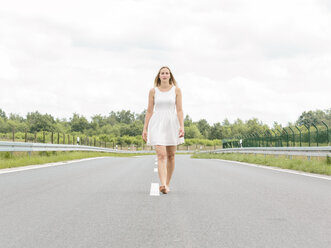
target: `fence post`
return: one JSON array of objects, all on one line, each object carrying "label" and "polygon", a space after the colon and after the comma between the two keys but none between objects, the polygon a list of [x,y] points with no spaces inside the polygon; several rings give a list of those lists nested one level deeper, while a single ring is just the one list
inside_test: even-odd
[{"label": "fence post", "polygon": [[289,147],[289,137],[288,133],[285,128],[282,129],[285,131],[287,140],[287,147]]},{"label": "fence post", "polygon": [[52,130],[51,137],[51,142],[53,145],[53,132]]},{"label": "fence post", "polygon": [[310,146],[310,128],[309,124],[308,126],[305,124],[303,125],[307,128],[308,132],[308,136],[309,148]]},{"label": "fence post", "polygon": [[262,132],[262,134],[258,132],[259,137],[260,141],[260,146],[263,147],[264,147],[264,137]]},{"label": "fence post", "polygon": [[297,130],[298,130],[300,135],[299,138],[300,144],[300,148],[302,146],[301,137],[301,130],[296,126],[295,126]]},{"label": "fence post", "polygon": [[25,142],[27,142],[27,129],[25,129]]},{"label": "fence post", "polygon": [[275,148],[277,146],[276,143],[276,138],[277,138],[276,134],[274,130],[270,130],[274,133],[275,137]]},{"label": "fence post", "polygon": [[65,144],[65,134],[63,132],[63,144]]},{"label": "fence post", "polygon": [[43,131],[43,143],[45,143],[45,131]]},{"label": "fence post", "polygon": [[268,139],[267,135],[268,137],[267,131],[265,131],[264,136],[265,138],[266,136],[266,147],[268,147],[269,143]]},{"label": "fence post", "polygon": [[279,147],[282,147],[282,132],[277,129],[275,130],[278,131],[280,135],[279,138]]},{"label": "fence post", "polygon": [[58,144],[60,144],[59,141],[60,143],[59,139],[60,141],[59,136],[59,131],[58,134]]},{"label": "fence post", "polygon": [[70,144],[70,135],[68,133],[67,137],[68,135],[68,144]]},{"label": "fence post", "polygon": [[37,140],[37,133],[35,131],[35,140],[34,138],[36,144]]},{"label": "fence post", "polygon": [[289,126],[289,128],[292,132],[293,142],[293,146],[295,146],[295,134],[292,128]]},{"label": "fence post", "polygon": [[[266,130],[266,132],[269,138],[269,144],[266,145],[273,147],[272,146],[272,135],[270,131],[268,130]],[[270,144],[271,144],[271,145],[270,146]]]},{"label": "fence post", "polygon": [[329,138],[329,133],[328,126],[323,120],[322,123],[326,126],[327,134],[327,139],[328,147],[330,145]]},{"label": "fence post", "polygon": [[254,135],[256,139],[257,143],[256,141],[256,144],[259,148],[261,145],[261,141],[259,133],[255,133]]},{"label": "fence post", "polygon": [[319,136],[318,133],[318,129],[316,125],[312,123],[310,124],[315,127],[317,133],[315,134],[317,134],[316,139],[317,146],[319,146],[318,140]]}]

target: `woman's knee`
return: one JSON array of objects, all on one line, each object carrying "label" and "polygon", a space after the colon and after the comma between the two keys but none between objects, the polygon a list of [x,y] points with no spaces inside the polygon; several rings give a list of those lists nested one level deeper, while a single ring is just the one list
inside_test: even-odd
[{"label": "woman's knee", "polygon": [[159,153],[158,155],[157,153],[158,159],[164,161],[162,160],[166,160],[167,156],[166,153]]},{"label": "woman's knee", "polygon": [[167,155],[167,159],[170,160],[174,160],[175,156],[175,153],[168,153]]}]

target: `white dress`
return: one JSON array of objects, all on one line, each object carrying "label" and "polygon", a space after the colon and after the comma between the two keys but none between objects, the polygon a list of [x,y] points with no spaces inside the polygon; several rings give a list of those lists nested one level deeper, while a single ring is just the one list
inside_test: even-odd
[{"label": "white dress", "polygon": [[155,88],[154,103],[154,111],[148,125],[147,136],[147,145],[160,145],[169,146],[178,145],[184,143],[184,137],[179,138],[179,134],[180,124],[177,116],[176,107],[176,95],[175,91],[176,87],[174,86],[168,91],[164,92],[160,91],[156,86]]}]

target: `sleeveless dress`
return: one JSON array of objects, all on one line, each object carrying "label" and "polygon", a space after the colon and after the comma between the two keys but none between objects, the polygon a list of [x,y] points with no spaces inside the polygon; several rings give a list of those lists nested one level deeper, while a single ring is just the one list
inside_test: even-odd
[{"label": "sleeveless dress", "polygon": [[169,146],[178,145],[184,143],[184,137],[179,138],[179,134],[180,124],[177,116],[176,107],[176,100],[175,85],[170,90],[165,92],[160,91],[157,87],[155,87],[154,104],[154,111],[148,125],[147,134],[147,145],[160,145]]}]

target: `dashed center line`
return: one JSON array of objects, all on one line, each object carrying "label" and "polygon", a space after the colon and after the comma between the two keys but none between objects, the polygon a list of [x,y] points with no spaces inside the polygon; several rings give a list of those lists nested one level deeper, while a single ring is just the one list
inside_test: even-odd
[{"label": "dashed center line", "polygon": [[[150,196],[160,196],[159,187],[159,183],[151,183],[150,194]],[[154,161],[155,166],[154,168],[154,172],[158,172],[158,168],[157,167],[158,163],[157,159],[158,161],[157,156]]]},{"label": "dashed center line", "polygon": [[159,183],[151,183],[150,194],[150,196],[160,196],[159,187]]}]

